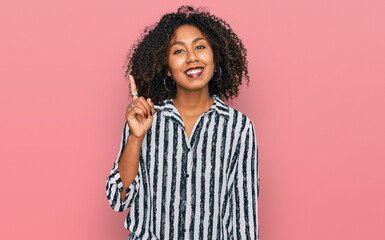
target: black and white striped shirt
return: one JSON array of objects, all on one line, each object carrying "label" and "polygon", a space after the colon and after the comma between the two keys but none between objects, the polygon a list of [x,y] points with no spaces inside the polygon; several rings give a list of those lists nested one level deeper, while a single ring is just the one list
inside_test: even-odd
[{"label": "black and white striped shirt", "polygon": [[245,115],[227,105],[213,94],[214,102],[210,109],[199,117],[188,140],[181,116],[171,100],[166,100],[164,106],[155,105],[156,112],[152,125],[146,134],[141,147],[138,174],[133,182],[127,189],[124,201],[121,200],[120,193],[123,187],[118,169],[118,162],[123,151],[129,132],[128,123],[124,126],[119,154],[107,180],[106,187],[107,197],[112,208],[116,211],[123,211],[130,207],[124,226],[131,232],[129,239],[258,239],[258,214],[259,172],[257,143],[253,124]]}]

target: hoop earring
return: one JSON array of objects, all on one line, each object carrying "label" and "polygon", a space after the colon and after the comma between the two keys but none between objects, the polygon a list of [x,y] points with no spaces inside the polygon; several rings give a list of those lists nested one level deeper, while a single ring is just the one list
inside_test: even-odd
[{"label": "hoop earring", "polygon": [[[216,79],[212,81],[217,82],[221,79],[222,73],[222,71],[220,67],[219,66],[215,66],[217,67],[214,67],[214,72],[219,74],[219,77]],[[220,70],[217,70],[218,69]]]},{"label": "hoop earring", "polygon": [[163,80],[165,89],[167,90],[165,91],[171,92],[173,91],[167,88],[166,80],[168,76],[166,74],[166,76]]}]

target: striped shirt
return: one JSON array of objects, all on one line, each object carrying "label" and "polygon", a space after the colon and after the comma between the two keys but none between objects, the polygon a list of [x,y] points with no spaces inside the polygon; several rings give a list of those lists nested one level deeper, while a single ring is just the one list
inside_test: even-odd
[{"label": "striped shirt", "polygon": [[124,149],[129,131],[128,122],[124,125],[119,153],[107,180],[106,187],[107,197],[112,208],[116,211],[123,211],[130,207],[124,226],[130,231],[130,239],[258,239],[258,215],[259,171],[257,143],[253,123],[243,114],[228,106],[215,95],[213,95],[214,102],[210,109],[199,117],[189,139],[185,131],[184,124],[180,115],[173,103],[172,99],[166,100],[164,105],[155,105],[156,112],[152,125],[146,134],[142,143],[139,160],[138,174],[131,185],[127,188],[124,202],[119,195],[123,188],[118,168],[118,163]]}]

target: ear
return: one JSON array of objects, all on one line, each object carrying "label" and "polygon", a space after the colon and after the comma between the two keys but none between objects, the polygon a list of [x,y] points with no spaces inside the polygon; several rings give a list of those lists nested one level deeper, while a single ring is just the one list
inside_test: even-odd
[{"label": "ear", "polygon": [[170,71],[171,70],[167,70],[167,76],[170,77],[172,75]]}]

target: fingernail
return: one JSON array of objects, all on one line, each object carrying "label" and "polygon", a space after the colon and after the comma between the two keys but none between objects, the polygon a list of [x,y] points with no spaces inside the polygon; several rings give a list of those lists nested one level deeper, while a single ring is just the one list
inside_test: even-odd
[{"label": "fingernail", "polygon": [[149,115],[152,116],[152,111],[151,112],[150,110]]},{"label": "fingernail", "polygon": [[147,114],[146,114],[143,115],[146,117],[147,120],[148,116]]},{"label": "fingernail", "polygon": [[152,101],[149,97],[150,102],[152,102]]}]

